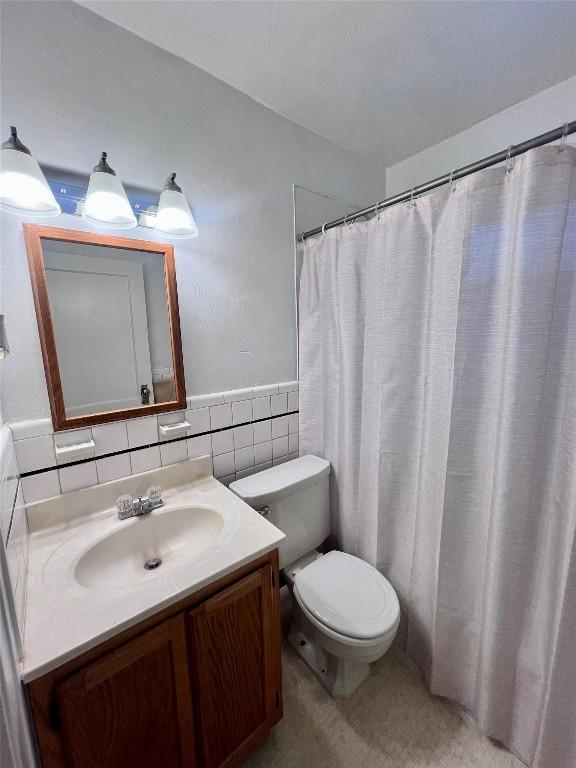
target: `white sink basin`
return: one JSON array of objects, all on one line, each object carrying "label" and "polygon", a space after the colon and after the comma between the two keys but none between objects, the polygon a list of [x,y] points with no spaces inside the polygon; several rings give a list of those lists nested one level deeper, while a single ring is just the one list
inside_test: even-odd
[{"label": "white sink basin", "polygon": [[[120,523],[118,528],[99,540],[86,550],[77,561],[74,571],[75,580],[81,585],[90,589],[116,589],[151,579],[185,560],[193,559],[215,544],[224,530],[224,518],[216,509],[209,506],[190,506],[155,510],[149,514]],[[146,565],[155,567],[147,571]]]}]

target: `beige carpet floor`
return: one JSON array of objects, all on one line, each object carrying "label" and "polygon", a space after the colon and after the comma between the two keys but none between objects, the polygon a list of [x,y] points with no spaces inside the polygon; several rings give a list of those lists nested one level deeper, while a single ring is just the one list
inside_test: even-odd
[{"label": "beige carpet floor", "polygon": [[285,647],[283,659],[284,671],[284,717],[267,738],[243,764],[243,768],[524,768],[524,764],[513,756],[478,733],[474,726],[462,720],[445,700],[430,695],[418,673],[406,664],[394,651],[390,651],[375,665],[371,676],[351,701],[337,701],[331,698],[297,655],[289,647]]}]

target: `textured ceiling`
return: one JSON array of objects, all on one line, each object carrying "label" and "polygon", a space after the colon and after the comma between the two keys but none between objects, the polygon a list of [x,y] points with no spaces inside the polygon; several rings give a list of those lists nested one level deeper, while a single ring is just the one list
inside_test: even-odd
[{"label": "textured ceiling", "polygon": [[522,0],[482,2],[184,2],[169,0],[114,1],[84,0],[80,3],[104,17],[201,68],[286,117],[353,152],[390,165],[440,141],[576,73],[576,2]]}]

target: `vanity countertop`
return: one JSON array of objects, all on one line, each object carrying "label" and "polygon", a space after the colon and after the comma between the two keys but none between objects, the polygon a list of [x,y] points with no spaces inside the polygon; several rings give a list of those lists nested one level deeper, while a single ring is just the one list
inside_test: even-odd
[{"label": "vanity countertop", "polygon": [[[285,535],[211,476],[209,459],[204,457],[42,501],[27,507],[30,529],[23,661],[21,667],[22,681],[28,683],[144,619],[278,547]],[[218,530],[203,548],[194,554],[178,541],[178,530],[166,547],[166,563],[156,570],[140,572],[125,554],[120,567],[116,561],[114,546],[110,551],[108,569],[104,559],[100,574],[90,562],[87,567],[90,578],[102,579],[102,583],[83,585],[82,569],[89,551],[95,552],[96,545],[122,530],[123,547],[138,539],[144,519],[162,515],[185,516],[189,507],[218,513]],[[164,506],[141,518],[118,521],[115,499],[121,494],[142,495],[153,482],[162,486]],[[152,521],[165,536],[167,517]],[[141,553],[135,544],[133,556],[140,568]]]}]

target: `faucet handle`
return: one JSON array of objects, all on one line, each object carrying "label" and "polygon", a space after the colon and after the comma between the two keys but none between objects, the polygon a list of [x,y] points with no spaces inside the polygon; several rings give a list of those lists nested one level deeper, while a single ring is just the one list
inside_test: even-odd
[{"label": "faucet handle", "polygon": [[121,496],[116,500],[116,504],[119,514],[126,514],[132,511],[134,502],[131,496],[127,494]]},{"label": "faucet handle", "polygon": [[147,491],[147,496],[150,501],[154,503],[160,502],[162,494],[162,487],[156,484],[152,484]]}]

